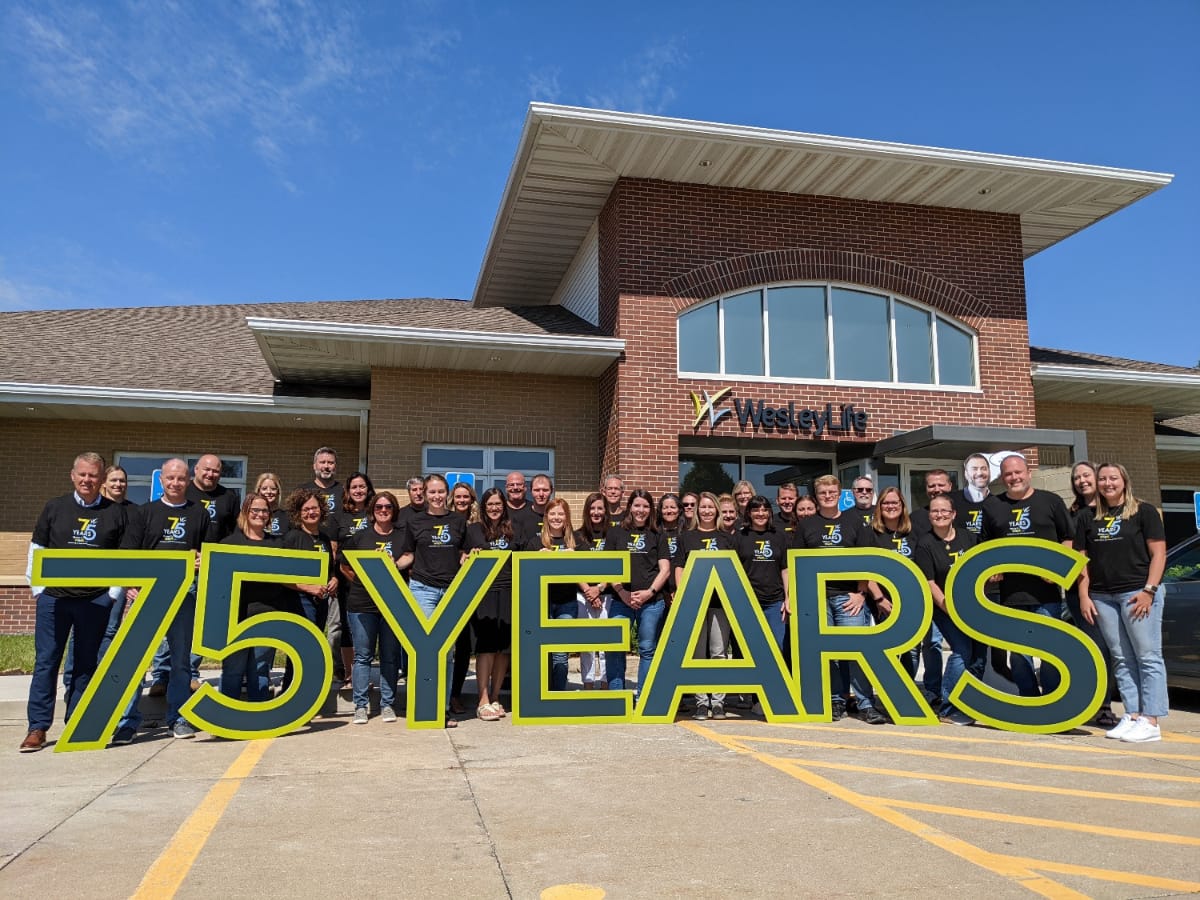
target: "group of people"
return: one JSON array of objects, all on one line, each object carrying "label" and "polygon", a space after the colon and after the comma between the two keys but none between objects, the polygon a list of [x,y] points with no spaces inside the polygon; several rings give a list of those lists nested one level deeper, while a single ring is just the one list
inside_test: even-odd
[{"label": "group of people", "polygon": [[[971,719],[948,699],[964,671],[982,675],[990,651],[961,631],[946,609],[945,582],[959,555],[980,541],[1033,536],[1073,546],[1088,556],[1086,572],[1065,596],[1072,620],[1099,645],[1122,698],[1124,716],[1117,720],[1106,702],[1097,720],[1111,738],[1134,742],[1160,740],[1158,720],[1168,712],[1161,644],[1165,536],[1157,509],[1135,498],[1127,470],[1119,464],[1078,463],[1073,472],[1074,504],[1032,486],[1029,464],[1021,454],[1008,454],[999,465],[1005,494],[990,494],[991,463],[979,453],[965,460],[965,489],[955,490],[949,473],[939,468],[926,473],[927,508],[911,510],[895,485],[879,490],[867,475],[853,480],[854,508],[842,509],[839,479],[825,474],[808,486],[779,485],[774,502],[743,480],[729,493],[687,492],[654,496],[610,474],[584,501],[576,520],[547,475],[508,474],[504,485],[476,493],[470,485],[433,474],[407,480],[407,505],[359,471],[338,483],[336,451],[324,446],[313,455],[313,480],[284,495],[279,476],[263,472],[242,499],[220,484],[221,460],[211,453],[200,457],[190,473],[184,459],[170,459],[161,466],[161,496],[139,507],[126,501],[127,475],[92,452],[79,454],[71,469],[72,492],[47,503],[32,534],[30,560],[38,547],[194,551],[207,542],[313,550],[329,556],[331,576],[326,584],[280,585],[246,580],[240,589],[239,616],[281,611],[304,616],[324,630],[333,652],[336,677],[349,683],[356,724],[368,724],[372,661],[379,660],[380,720],[395,721],[404,654],[398,638],[343,555],[348,550],[378,550],[391,556],[425,614],[432,615],[469,554],[482,550],[627,551],[631,573],[626,583],[549,584],[547,614],[553,618],[624,618],[636,623],[638,671],[635,693],[645,681],[673,594],[694,551],[736,551],[774,639],[786,651],[789,608],[788,549],[879,547],[912,558],[929,581],[934,622],[920,645],[901,660],[946,723],[969,724]],[[36,658],[22,752],[41,750],[54,718],[56,676],[70,641],[74,642],[63,677],[69,718],[122,619],[138,600],[138,589],[36,586]],[[507,563],[461,634],[448,660],[446,727],[457,727],[472,646],[476,656],[477,718],[495,722],[507,713],[500,700],[512,643],[512,581]],[[192,653],[195,585],[169,627],[153,669],[150,692],[166,696],[168,728],[180,739],[196,733],[178,710],[199,684],[199,658]],[[885,587],[871,581],[838,579],[824,585],[828,621],[834,625],[865,625],[886,619],[893,607]],[[269,698],[273,648],[241,650],[223,659],[219,690],[230,697]],[[833,718],[854,712],[871,725],[888,722],[857,662],[830,665]],[[1064,594],[1047,580],[1008,572],[990,585],[1000,603],[1062,618]],[[1054,690],[1060,678],[1052,663],[993,651],[991,663],[1029,697]],[[626,654],[613,651],[580,655],[583,689],[626,687]],[[716,601],[708,608],[695,657],[722,658],[738,653],[724,608]],[[118,722],[113,744],[132,743],[140,726],[139,690]],[[695,718],[725,717],[725,694],[695,695]],[[553,653],[548,688],[568,688],[568,655]]]}]

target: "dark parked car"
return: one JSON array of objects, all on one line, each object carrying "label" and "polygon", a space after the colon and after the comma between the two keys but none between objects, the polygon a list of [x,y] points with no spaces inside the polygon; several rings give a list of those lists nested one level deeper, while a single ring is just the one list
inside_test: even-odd
[{"label": "dark parked car", "polygon": [[1163,625],[1163,649],[1169,685],[1194,690],[1200,690],[1200,535],[1195,535],[1168,551],[1166,568],[1163,579],[1166,591]]}]

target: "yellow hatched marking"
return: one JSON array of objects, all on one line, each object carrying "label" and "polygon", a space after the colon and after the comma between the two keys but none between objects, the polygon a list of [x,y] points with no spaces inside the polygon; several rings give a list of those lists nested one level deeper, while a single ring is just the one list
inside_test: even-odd
[{"label": "yellow hatched marking", "polygon": [[1150,832],[1035,817],[1006,814],[991,810],[978,810],[879,797],[874,797],[876,801],[888,807],[952,816],[1033,826],[1091,834],[1100,836],[1190,846],[1200,846],[1200,837],[1163,833]]},{"label": "yellow hatched marking", "polygon": [[267,739],[250,741],[175,834],[170,842],[147,872],[133,895],[134,900],[150,900],[154,898],[172,897],[178,890],[230,802],[273,741]]},{"label": "yellow hatched marking", "polygon": [[734,738],[697,725],[681,723],[684,727],[721,745],[755,759],[839,799],[954,855],[1052,900],[1072,900],[1088,896],[1039,874],[1028,866],[978,847],[910,817],[809,771],[792,761],[779,758],[747,747]]},{"label": "yellow hatched marking", "polygon": [[[901,804],[864,795],[835,783],[807,769],[812,763],[774,756],[748,747],[737,738],[696,724],[680,723],[686,728],[727,748],[751,757],[955,855],[1048,898],[1077,898],[1087,896],[1040,874],[1039,870],[1170,891],[1200,892],[1200,882],[1196,882],[1010,855],[993,853],[898,812],[900,805],[918,807],[924,804]],[[882,773],[972,783],[971,779],[959,779],[874,770]],[[873,771],[865,767],[825,765],[829,768]],[[1163,834],[1163,838],[1181,838],[1180,842],[1192,843],[1195,839]],[[1001,818],[996,816],[980,814],[980,818]],[[1034,820],[1030,825],[1050,820]],[[1089,792],[1068,792],[1087,795]],[[1198,805],[1181,803],[1172,805]],[[1068,791],[1050,790],[1055,793]]]},{"label": "yellow hatched marking", "polygon": [[[1160,781],[1175,783],[1200,784],[1200,777],[1176,775],[1140,773],[1121,770],[1057,764],[1032,761],[1003,759],[991,757],[935,751],[888,747],[872,747],[873,752],[925,758],[981,763],[1029,769],[1070,772],[1098,776]],[[763,736],[730,734],[730,739],[824,749],[862,751],[862,747],[856,744],[813,741]]]},{"label": "yellow hatched marking", "polygon": [[[1193,755],[1158,752],[1147,752],[1147,745],[1142,745],[1135,750],[1119,742],[1110,742],[1115,746],[1103,746],[1070,742],[1044,740],[1030,741],[1029,738],[1043,738],[1048,736],[1021,734],[1022,741],[968,736],[962,733],[978,729],[955,728],[948,734],[945,729],[925,728],[906,730],[902,727],[886,728],[886,734],[880,734],[878,729],[870,730],[857,729],[852,732],[855,736],[864,735],[892,738],[907,738],[917,740],[1007,746],[1020,745],[1023,750],[1050,750],[1116,756],[1124,758],[1151,759],[1200,762],[1200,755]],[[750,720],[737,721],[738,726],[755,725],[772,729],[786,729],[809,730],[829,734],[830,724],[761,723]],[[1173,737],[1173,741],[1194,739]]]}]

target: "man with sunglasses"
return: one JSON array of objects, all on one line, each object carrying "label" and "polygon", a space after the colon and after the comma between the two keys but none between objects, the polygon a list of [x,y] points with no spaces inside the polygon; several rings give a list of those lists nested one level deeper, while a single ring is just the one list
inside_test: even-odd
[{"label": "man with sunglasses", "polygon": [[869,528],[872,522],[875,510],[875,489],[873,479],[868,475],[859,475],[852,483],[856,511],[862,516],[863,525]]}]

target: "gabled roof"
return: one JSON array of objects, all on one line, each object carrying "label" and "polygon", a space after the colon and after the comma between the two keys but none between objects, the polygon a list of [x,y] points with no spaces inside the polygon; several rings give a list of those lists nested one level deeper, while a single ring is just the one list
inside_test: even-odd
[{"label": "gabled roof", "polygon": [[1173,176],[1159,173],[724,124],[535,103],[530,106],[478,276],[472,302],[479,307],[548,305],[617,180],[624,177],[1002,213],[1020,216],[1025,257],[1029,257],[1169,184]]},{"label": "gabled roof", "polygon": [[[345,324],[367,328],[408,328],[417,332],[474,331],[535,339],[551,337],[602,337],[597,328],[565,310],[556,308],[523,310],[473,308],[463,301],[440,299],[364,300],[67,310],[0,313],[0,383],[12,383],[200,391],[225,394],[273,394],[281,391],[247,319],[311,322],[316,332],[319,323]],[[369,368],[338,381],[365,384]],[[285,393],[305,393],[284,386]]]}]

